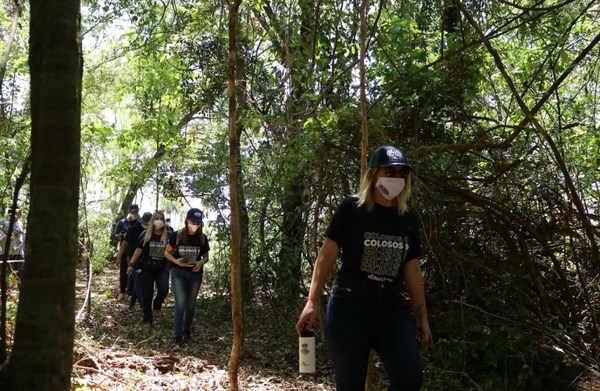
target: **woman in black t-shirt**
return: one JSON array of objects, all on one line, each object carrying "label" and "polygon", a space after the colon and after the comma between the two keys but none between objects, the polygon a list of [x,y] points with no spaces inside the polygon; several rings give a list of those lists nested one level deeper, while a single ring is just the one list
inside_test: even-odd
[{"label": "woman in black t-shirt", "polygon": [[[298,335],[305,328],[312,330],[316,316],[316,309],[326,280],[333,270],[337,257],[341,254],[341,267],[336,277],[325,315],[325,336],[335,366],[336,386],[337,391],[364,390],[370,349],[375,350],[380,356],[390,380],[390,390],[419,390],[422,384],[423,376],[418,346],[428,347],[432,342],[419,259],[421,252],[416,214],[407,205],[411,190],[412,174],[402,152],[395,147],[386,146],[376,149],[370,157],[368,167],[362,178],[358,197],[347,197],[337,209],[325,234],[325,239],[316,261],[308,298],[297,324]],[[414,329],[404,297],[404,289],[408,294],[415,314],[418,330]]]},{"label": "woman in black t-shirt", "polygon": [[203,275],[204,266],[208,261],[208,253],[210,249],[206,235],[202,232],[203,222],[203,214],[199,209],[193,208],[188,211],[185,221],[185,227],[173,234],[164,254],[165,258],[170,262],[172,290],[175,300],[174,322],[175,342],[178,346],[192,338],[191,327],[194,315],[196,301],[201,284]]},{"label": "woman in black t-shirt", "polygon": [[[140,279],[143,298],[143,322],[151,324],[154,318],[158,318],[162,316],[162,305],[168,293],[168,287],[169,273],[167,267],[167,263],[164,257],[164,252],[168,242],[168,232],[165,225],[165,217],[163,212],[157,211],[152,216],[148,224],[148,228],[142,232],[136,249],[131,259],[127,272],[130,276],[136,268],[136,265],[139,261],[141,265],[141,272]],[[155,284],[157,288],[157,294],[153,301]]]}]

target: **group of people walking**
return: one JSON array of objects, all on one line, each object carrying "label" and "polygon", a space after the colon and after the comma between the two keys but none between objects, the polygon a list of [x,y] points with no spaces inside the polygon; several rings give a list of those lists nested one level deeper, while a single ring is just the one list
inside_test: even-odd
[{"label": "group of people walking", "polygon": [[118,297],[121,301],[128,298],[131,310],[138,303],[143,311],[143,323],[151,325],[154,319],[162,316],[162,307],[169,291],[169,275],[171,280],[171,289],[175,299],[174,322],[174,332],[176,346],[192,339],[191,327],[194,315],[196,301],[203,278],[204,265],[208,262],[210,249],[207,236],[203,232],[203,213],[200,209],[194,208],[188,210],[183,227],[175,232],[171,226],[163,211],[147,212],[140,216],[138,206],[134,204],[129,209],[127,217],[118,223],[113,234],[117,242],[117,252],[116,263],[120,270],[119,286],[120,290]]},{"label": "group of people walking", "polygon": [[[420,266],[421,248],[418,217],[415,209],[408,206],[414,174],[402,151],[392,146],[381,146],[370,155],[367,169],[362,176],[359,193],[342,201],[335,212],[325,233],[325,238],[315,263],[308,297],[296,325],[296,332],[301,336],[305,330],[312,330],[318,316],[318,307],[326,281],[336,270],[337,257],[341,257],[341,266],[338,270],[328,302],[323,324],[328,347],[335,367],[336,387],[337,391],[358,391],[364,389],[371,348],[378,353],[389,377],[391,390],[419,390],[423,382],[423,372],[418,348],[432,345],[433,339],[428,317],[423,278]],[[143,322],[151,324],[154,318],[161,316],[161,309],[168,292],[169,272],[175,301],[174,330],[176,345],[192,337],[191,327],[196,299],[200,288],[204,266],[208,260],[209,246],[207,237],[202,233],[203,215],[199,209],[189,209],[184,227],[171,233],[163,212],[146,213],[140,217],[138,207],[132,204],[128,217],[121,222],[130,227],[126,230],[118,226],[114,236],[120,240],[117,262],[121,269],[121,297],[127,292],[127,276],[134,276],[130,305],[134,306],[137,300],[143,308]],[[416,330],[410,315],[409,302],[416,318]]]}]

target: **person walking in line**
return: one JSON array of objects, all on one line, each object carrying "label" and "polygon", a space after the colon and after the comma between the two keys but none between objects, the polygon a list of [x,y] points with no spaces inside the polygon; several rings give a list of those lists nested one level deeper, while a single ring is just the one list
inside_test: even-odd
[{"label": "person walking in line", "polygon": [[132,204],[129,208],[128,215],[117,223],[113,232],[113,239],[116,243],[116,250],[117,254],[116,259],[116,264],[119,269],[119,289],[118,300],[125,300],[126,298],[128,280],[127,271],[127,258],[125,257],[118,258],[119,251],[124,239],[125,235],[130,227],[136,223],[139,217],[139,208],[137,204]]},{"label": "person walking in line", "polygon": [[[135,251],[132,257],[127,270],[128,275],[132,274],[134,270],[141,268],[140,280],[143,297],[143,323],[152,324],[154,318],[160,318],[162,315],[162,305],[168,293],[169,273],[166,260],[164,254],[169,238],[168,231],[165,225],[165,217],[163,211],[156,211],[152,216],[149,222],[149,227],[142,233]],[[154,290],[155,284],[157,289],[157,294],[154,298]]]},{"label": "person walking in line", "polygon": [[171,220],[170,218],[166,218],[165,222],[167,230],[168,230],[169,237],[174,233],[174,229],[171,225]]},{"label": "person walking in line", "polygon": [[180,347],[184,341],[188,341],[192,339],[191,327],[194,316],[196,302],[202,281],[204,268],[209,259],[209,244],[207,236],[203,232],[203,214],[200,209],[192,208],[187,213],[184,227],[173,234],[164,254],[165,258],[170,262],[171,280],[171,289],[175,298],[174,324],[175,344]]},{"label": "person walking in line", "polygon": [[[117,255],[117,262],[121,263],[124,256],[126,264],[128,265],[138,245],[141,233],[147,229],[153,213],[147,212],[138,218],[137,222],[130,227],[125,235]],[[130,295],[129,300],[129,308],[132,309],[137,301],[139,303],[141,308],[143,309],[143,294],[141,288],[141,282],[139,278],[141,271],[139,268],[134,268],[132,274],[129,279],[127,285],[127,293]]]},{"label": "person walking in line", "polygon": [[14,215],[14,219],[12,235],[10,246],[9,256],[9,260],[12,260],[12,270],[18,273],[23,266],[24,257],[25,237],[25,229],[22,220],[22,213],[20,209],[16,209]]},{"label": "person walking in line", "polygon": [[[384,146],[376,149],[370,156],[367,169],[362,177],[358,196],[345,198],[337,209],[326,231],[324,242],[316,260],[308,298],[295,328],[299,336],[305,328],[311,330],[315,322],[317,305],[326,280],[334,268],[337,258],[341,253],[341,266],[336,276],[325,314],[324,325],[325,336],[335,368],[336,390],[341,391],[364,391],[370,350],[375,350],[384,365],[390,381],[389,390],[419,390],[424,379],[418,346],[429,347],[433,341],[429,323],[420,263],[421,247],[417,214],[406,205],[411,193],[412,171],[401,151],[393,146]],[[408,295],[416,318],[417,330],[413,325],[408,306],[405,302],[404,290]]]}]

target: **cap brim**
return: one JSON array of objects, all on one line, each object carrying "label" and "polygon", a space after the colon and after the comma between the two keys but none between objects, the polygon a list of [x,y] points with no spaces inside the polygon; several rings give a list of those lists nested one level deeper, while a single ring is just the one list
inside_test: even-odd
[{"label": "cap brim", "polygon": [[410,165],[403,163],[392,163],[390,164],[382,165],[377,168],[387,168],[391,167],[398,166],[404,167],[410,170],[412,170],[412,168]]},{"label": "cap brim", "polygon": [[201,224],[203,222],[202,219],[194,218],[190,218],[189,220],[194,223],[197,224]]}]

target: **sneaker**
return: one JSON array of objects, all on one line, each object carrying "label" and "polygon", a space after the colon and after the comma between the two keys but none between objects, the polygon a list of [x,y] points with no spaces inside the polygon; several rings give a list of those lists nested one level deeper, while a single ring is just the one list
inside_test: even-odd
[{"label": "sneaker", "polygon": [[152,312],[153,318],[155,318],[157,319],[162,317],[163,315],[161,309],[153,309]]},{"label": "sneaker", "polygon": [[181,350],[183,346],[183,336],[179,336],[175,337],[175,345],[172,350],[175,351]]},{"label": "sneaker", "polygon": [[184,331],[184,336],[186,341],[190,341],[192,340],[191,333],[190,329],[188,329]]}]

